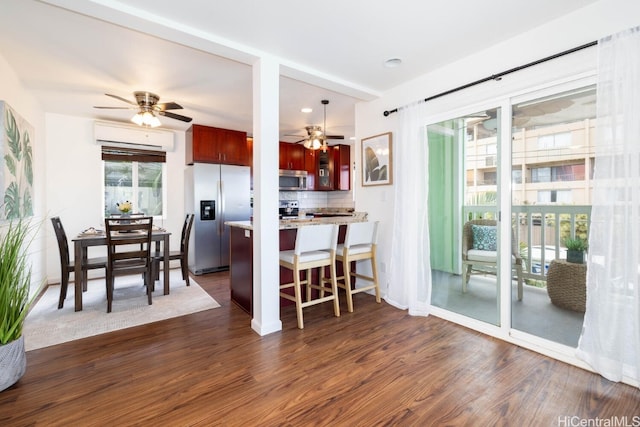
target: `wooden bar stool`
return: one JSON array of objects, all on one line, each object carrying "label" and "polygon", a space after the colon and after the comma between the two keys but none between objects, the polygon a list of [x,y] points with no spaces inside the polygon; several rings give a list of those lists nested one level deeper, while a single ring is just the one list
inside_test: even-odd
[{"label": "wooden bar stool", "polygon": [[[279,255],[279,265],[293,271],[293,282],[280,285],[280,297],[295,302],[297,316],[298,328],[303,329],[304,325],[302,309],[309,306],[333,300],[335,316],[339,318],[340,314],[335,266],[338,231],[338,226],[331,224],[323,224],[321,225],[310,225],[299,227],[296,235],[295,248],[291,250],[281,251]],[[317,285],[313,284],[311,272],[315,268],[322,268]],[[311,299],[311,288],[321,291],[318,298]],[[323,278],[326,265],[330,267],[330,278]],[[306,301],[302,302],[302,285],[306,285]],[[281,290],[294,287],[294,296]],[[306,271],[306,280],[301,280],[300,275],[302,271]],[[324,282],[331,282],[331,287],[325,287]],[[326,297],[325,292],[329,292],[331,294]]]},{"label": "wooden bar stool", "polygon": [[[352,294],[374,289],[377,303],[381,302],[376,260],[377,235],[378,221],[374,222],[366,222],[352,223],[348,224],[344,243],[337,245],[336,256],[336,260],[342,262],[344,275],[337,278],[338,286],[346,291],[348,311],[353,313],[353,301]],[[358,273],[354,270],[350,270],[352,261],[368,260],[371,262],[372,276],[368,276]],[[370,284],[352,289],[351,276],[370,282]]]}]

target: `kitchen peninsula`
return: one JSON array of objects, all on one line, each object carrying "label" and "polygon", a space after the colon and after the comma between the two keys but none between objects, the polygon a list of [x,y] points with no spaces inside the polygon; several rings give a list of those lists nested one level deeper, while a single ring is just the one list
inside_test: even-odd
[{"label": "kitchen peninsula", "polygon": [[[253,225],[251,221],[230,221],[225,223],[231,228],[230,239],[230,278],[231,300],[248,313],[253,316]],[[336,224],[340,226],[338,242],[342,243],[345,237],[347,224],[354,222],[367,222],[367,212],[353,212],[341,210],[322,210],[313,214],[290,219],[282,219],[279,224],[280,234],[280,250],[294,249],[297,228],[301,226],[319,224]],[[287,269],[280,269],[280,284],[289,283],[293,280],[291,271]],[[289,304],[287,300],[282,300],[282,304]],[[343,274],[338,266],[338,275]]]}]

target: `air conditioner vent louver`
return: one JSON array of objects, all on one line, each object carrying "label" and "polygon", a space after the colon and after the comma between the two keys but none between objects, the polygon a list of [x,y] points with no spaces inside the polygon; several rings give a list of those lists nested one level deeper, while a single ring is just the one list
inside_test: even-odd
[{"label": "air conditioner vent louver", "polygon": [[167,151],[173,151],[174,145],[174,132],[160,129],[143,128],[135,126],[130,126],[117,123],[95,121],[94,125],[94,137],[97,144],[129,148],[139,148],[148,150]]}]

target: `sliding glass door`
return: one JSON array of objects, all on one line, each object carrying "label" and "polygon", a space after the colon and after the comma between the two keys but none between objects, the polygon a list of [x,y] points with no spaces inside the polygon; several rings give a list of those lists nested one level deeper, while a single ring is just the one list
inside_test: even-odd
[{"label": "sliding glass door", "polygon": [[[595,104],[596,88],[575,83],[572,87],[551,88],[543,92],[515,98],[496,107],[428,125],[429,173],[429,217],[432,278],[432,305],[465,317],[503,328],[504,332],[525,339],[536,338],[576,348],[582,327],[586,297],[586,265],[567,261],[566,239],[576,239],[588,242],[592,180],[594,166]],[[505,120],[502,111],[510,112]]]},{"label": "sliding glass door", "polygon": [[429,173],[429,220],[432,278],[433,287],[432,305],[478,320],[495,325],[500,325],[500,284],[499,277],[500,237],[498,222],[499,181],[498,152],[500,144],[500,108],[494,108],[428,125]]},{"label": "sliding glass door", "polygon": [[587,242],[591,206],[591,182],[594,165],[594,150],[596,89],[592,85],[534,96],[522,101],[515,100],[512,110],[512,186],[511,200],[512,220],[520,253],[524,262],[524,296],[522,301],[513,301],[511,309],[513,329],[572,347],[577,346],[583,322],[586,296],[586,265],[567,262],[566,238],[574,238]]}]

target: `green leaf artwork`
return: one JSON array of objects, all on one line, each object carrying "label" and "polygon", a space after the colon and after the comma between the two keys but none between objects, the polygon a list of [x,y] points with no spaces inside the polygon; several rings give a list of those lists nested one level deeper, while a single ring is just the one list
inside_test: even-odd
[{"label": "green leaf artwork", "polygon": [[31,141],[33,134],[33,127],[20,116],[4,101],[0,101],[0,106],[2,127],[3,131],[0,137],[0,158],[4,160],[4,171],[0,175],[0,186],[2,206],[0,213],[0,219],[13,219],[33,216],[33,154]]}]

